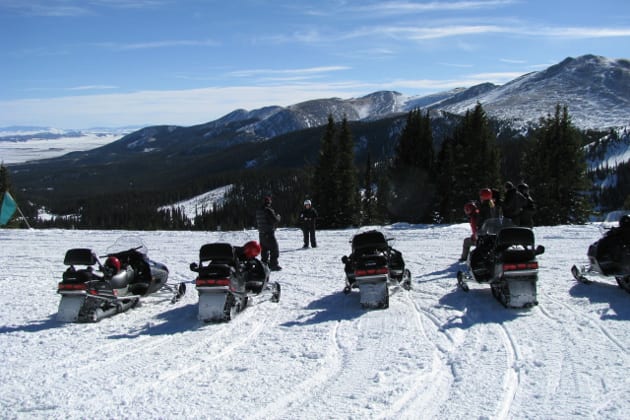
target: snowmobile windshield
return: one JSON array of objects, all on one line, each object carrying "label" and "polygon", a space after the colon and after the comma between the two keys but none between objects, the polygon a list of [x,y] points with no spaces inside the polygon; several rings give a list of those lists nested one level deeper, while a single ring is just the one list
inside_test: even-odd
[{"label": "snowmobile windshield", "polygon": [[139,236],[122,236],[115,241],[112,245],[107,248],[107,254],[113,254],[131,250],[134,250],[142,254],[147,255],[148,251],[147,247]]},{"label": "snowmobile windshield", "polygon": [[599,227],[602,234],[611,229],[615,227],[618,227],[620,219],[625,215],[630,214],[630,210],[616,210],[610,212],[606,215],[604,219],[601,223]]},{"label": "snowmobile windshield", "polygon": [[485,221],[482,226],[478,234],[481,235],[497,235],[500,230],[504,228],[514,226],[514,225],[511,219],[503,217],[504,218],[492,218]]}]

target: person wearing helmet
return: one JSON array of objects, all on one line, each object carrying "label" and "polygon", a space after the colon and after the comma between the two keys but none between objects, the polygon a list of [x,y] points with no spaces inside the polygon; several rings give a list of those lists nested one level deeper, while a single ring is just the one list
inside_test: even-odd
[{"label": "person wearing helmet", "polygon": [[272,208],[272,200],[271,196],[264,196],[262,206],[257,209],[256,214],[257,227],[259,232],[259,240],[261,247],[261,261],[269,266],[272,271],[279,271],[281,268],[278,263],[279,253],[279,248],[275,233],[276,228],[281,219],[280,215]]},{"label": "person wearing helmet", "polygon": [[314,207],[312,205],[311,201],[307,199],[303,202],[304,207],[300,213],[299,220],[303,234],[303,248],[309,248],[309,240],[311,245],[315,249],[317,246],[315,231],[316,227],[316,221],[318,214]]},{"label": "person wearing helmet", "polygon": [[467,260],[470,249],[472,245],[476,243],[477,239],[477,231],[479,224],[480,211],[476,202],[474,201],[468,201],[464,207],[464,211],[469,220],[471,231],[471,235],[465,238],[463,244],[462,254],[459,261],[462,262]]},{"label": "person wearing helmet", "polygon": [[486,220],[497,217],[497,211],[494,199],[494,195],[492,189],[488,188],[484,188],[479,191],[479,195],[480,201],[478,214],[477,221],[477,228],[480,228]]}]

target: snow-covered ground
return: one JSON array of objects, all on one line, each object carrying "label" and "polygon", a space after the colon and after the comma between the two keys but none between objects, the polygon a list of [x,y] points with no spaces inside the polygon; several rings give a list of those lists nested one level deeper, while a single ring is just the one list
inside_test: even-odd
[{"label": "snow-covered ground", "polygon": [[157,210],[181,209],[186,217],[190,220],[194,220],[196,216],[205,212],[212,211],[215,206],[221,207],[225,200],[225,196],[232,188],[234,184],[231,184],[226,186],[220,187],[195,197],[169,205],[161,207]]},{"label": "snow-covered ground", "polygon": [[86,133],[81,136],[60,137],[53,139],[34,138],[24,141],[0,141],[0,163],[9,164],[22,163],[27,161],[57,157],[75,151],[83,151],[93,149],[108,144],[121,138],[123,134],[108,134]]},{"label": "snow-covered ground", "polygon": [[[538,306],[528,310],[506,309],[493,298],[489,286],[472,283],[469,294],[456,288],[457,259],[469,227],[463,224],[444,226],[388,226],[383,229],[397,240],[393,246],[402,251],[413,278],[413,291],[394,290],[387,310],[361,310],[357,291],[344,296],[341,256],[349,253],[353,230],[318,231],[318,249],[301,250],[301,231],[281,228],[278,233],[283,271],[272,273],[272,279],[282,283],[280,303],[262,302],[245,310],[229,323],[203,324],[197,320],[197,293],[193,287],[176,305],[156,297],[146,298],[142,306],[94,324],[60,324],[55,319],[59,298],[55,288],[62,275],[64,250],[74,247],[90,247],[101,253],[120,236],[130,231],[0,230],[0,403],[3,418],[111,419],[115,418],[390,419],[503,419],[630,418],[627,371],[630,366],[630,295],[608,280],[588,285],[575,283],[569,270],[573,262],[583,262],[588,245],[600,237],[597,225],[536,227],[537,241],[548,249],[539,258]],[[148,245],[151,258],[169,265],[172,281],[192,281],[189,263],[196,260],[200,245],[218,240],[239,244],[258,236],[254,231],[220,232],[136,232]]]}]

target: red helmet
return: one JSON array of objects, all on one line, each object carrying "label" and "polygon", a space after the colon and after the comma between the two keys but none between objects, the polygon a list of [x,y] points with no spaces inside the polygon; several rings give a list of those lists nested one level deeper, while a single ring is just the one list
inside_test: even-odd
[{"label": "red helmet", "polygon": [[120,260],[117,257],[113,256],[109,256],[106,260],[105,262],[105,266],[113,270],[113,274],[119,273],[121,266]]},{"label": "red helmet", "polygon": [[489,188],[483,188],[485,189],[481,189],[479,193],[480,198],[482,201],[491,200],[492,198],[492,190]]},{"label": "red helmet", "polygon": [[469,202],[465,204],[464,209],[465,214],[469,216],[476,212],[477,208],[476,204],[473,202]]},{"label": "red helmet", "polygon": [[259,243],[256,241],[248,241],[243,247],[243,252],[246,258],[250,259],[254,258],[259,255],[261,251],[261,247]]}]

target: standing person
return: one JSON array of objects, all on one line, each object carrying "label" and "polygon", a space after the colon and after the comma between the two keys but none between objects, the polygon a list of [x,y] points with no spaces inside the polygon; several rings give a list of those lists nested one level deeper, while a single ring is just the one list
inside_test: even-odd
[{"label": "standing person", "polygon": [[278,223],[281,219],[280,215],[271,207],[272,201],[271,196],[265,196],[263,200],[263,205],[256,210],[256,218],[259,235],[259,240],[261,247],[261,261],[269,265],[270,270],[274,271],[278,271],[282,269],[278,264],[279,252],[279,247],[275,235],[275,231]]},{"label": "standing person", "polygon": [[475,244],[477,240],[477,230],[479,226],[479,222],[480,212],[476,202],[471,200],[470,202],[466,203],[464,207],[464,211],[469,220],[471,231],[471,235],[465,238],[463,244],[462,254],[459,261],[463,262],[467,260],[468,256],[471,246]]},{"label": "standing person", "polygon": [[478,221],[477,225],[479,229],[487,219],[496,218],[497,216],[497,210],[494,199],[494,195],[493,191],[489,188],[484,188],[479,191],[479,196],[480,200]]},{"label": "standing person", "polygon": [[520,220],[520,226],[528,227],[533,229],[533,216],[536,211],[536,206],[535,202],[531,196],[529,192],[529,187],[526,183],[522,182],[517,186],[517,190],[524,196],[526,200],[526,204],[522,209]]},{"label": "standing person", "polygon": [[304,202],[304,207],[300,213],[299,218],[303,234],[303,241],[304,243],[303,248],[309,248],[309,241],[310,239],[310,244],[313,248],[317,247],[316,237],[315,235],[316,221],[318,214],[316,210],[312,205],[311,201],[307,199]]},{"label": "standing person", "polygon": [[520,225],[520,219],[523,207],[525,207],[527,200],[514,186],[512,182],[509,181],[504,184],[505,192],[502,208],[504,217],[511,219],[514,225]]}]

